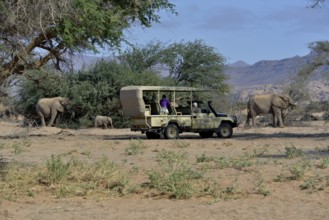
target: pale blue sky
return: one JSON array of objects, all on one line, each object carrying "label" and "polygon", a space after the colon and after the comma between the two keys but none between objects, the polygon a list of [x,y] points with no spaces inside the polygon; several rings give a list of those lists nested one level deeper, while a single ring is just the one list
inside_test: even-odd
[{"label": "pale blue sky", "polygon": [[261,60],[277,60],[292,57],[297,55],[304,56],[310,52],[308,44],[315,41],[324,40],[329,40],[329,8],[313,9],[307,8],[308,0],[192,0],[171,0],[176,6],[176,11],[180,14],[176,16],[162,11],[160,24],[154,24],[152,28],[144,29],[138,27],[131,29],[127,34],[129,40],[136,44],[144,45],[153,40],[158,40],[164,43],[168,43],[193,41],[197,39],[203,40],[206,44],[213,47],[227,59],[226,63],[231,63],[241,60],[251,64]]}]

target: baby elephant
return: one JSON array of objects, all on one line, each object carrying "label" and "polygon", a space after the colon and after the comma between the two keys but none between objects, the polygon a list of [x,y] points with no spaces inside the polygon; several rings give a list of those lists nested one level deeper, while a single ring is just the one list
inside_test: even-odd
[{"label": "baby elephant", "polygon": [[109,124],[112,129],[113,127],[112,121],[111,117],[98,115],[95,118],[94,123],[94,127],[96,128],[102,126],[103,126],[103,128],[107,129],[107,128]]}]

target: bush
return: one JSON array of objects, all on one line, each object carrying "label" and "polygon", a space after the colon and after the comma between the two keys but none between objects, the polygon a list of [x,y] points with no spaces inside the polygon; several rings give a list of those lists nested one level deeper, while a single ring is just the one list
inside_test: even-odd
[{"label": "bush", "polygon": [[200,173],[192,169],[187,161],[187,157],[186,153],[175,153],[171,151],[166,151],[160,151],[157,156],[157,161],[159,165],[159,169],[154,169],[149,172],[149,178],[151,182],[151,186],[164,193],[168,193],[172,197],[180,199],[183,198],[190,198],[196,193],[197,189],[195,188],[192,180],[197,179],[203,177]]},{"label": "bush", "polygon": [[97,63],[88,69],[75,72],[59,74],[51,70],[46,72],[40,71],[33,71],[28,73],[31,77],[22,81],[18,94],[18,98],[15,103],[20,113],[31,119],[37,119],[35,108],[36,103],[40,98],[60,96],[67,97],[72,101],[68,109],[74,112],[75,117],[71,118],[70,112],[64,113],[61,117],[61,124],[69,128],[86,127],[92,126],[93,118],[97,115],[103,115],[112,117],[114,127],[118,128],[130,126],[128,118],[124,117],[121,110],[119,95],[121,87],[128,85],[145,85],[149,84],[156,85],[160,85],[164,83],[161,77],[153,72],[144,72],[138,73],[131,71],[129,67],[118,63],[114,61],[106,61],[102,60]]},{"label": "bush", "polygon": [[318,112],[329,111],[329,101],[313,101],[311,102],[307,105],[305,109],[306,113],[311,113]]}]

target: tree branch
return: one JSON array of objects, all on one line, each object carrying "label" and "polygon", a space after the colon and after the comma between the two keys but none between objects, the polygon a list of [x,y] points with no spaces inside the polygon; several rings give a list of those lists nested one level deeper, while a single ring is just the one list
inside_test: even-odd
[{"label": "tree branch", "polygon": [[[40,48],[43,46],[44,42],[48,40],[48,41],[55,37],[55,32],[51,29],[49,29],[47,33],[42,33],[37,37],[29,44],[22,50],[20,52],[13,56],[12,60],[9,62],[4,64],[0,70],[0,85],[4,84],[5,79],[9,77],[10,75],[17,74],[21,75],[23,74],[25,69],[26,69],[26,62],[24,59],[27,53],[27,55],[31,55],[31,53],[35,48],[40,47]],[[44,59],[48,61],[50,60],[48,59]],[[20,61],[24,61],[21,64]],[[42,62],[43,65],[46,62]],[[40,69],[40,67],[42,66],[38,65]]]}]

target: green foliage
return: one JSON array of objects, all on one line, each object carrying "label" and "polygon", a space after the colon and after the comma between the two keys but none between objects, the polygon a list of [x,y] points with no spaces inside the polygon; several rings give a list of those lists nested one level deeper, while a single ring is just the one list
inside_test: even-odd
[{"label": "green foliage", "polygon": [[182,198],[191,198],[195,193],[197,189],[194,186],[192,180],[201,178],[202,176],[200,173],[192,169],[188,162],[186,157],[186,153],[182,152],[178,153],[162,150],[157,155],[157,161],[159,165],[159,169],[152,169],[149,173],[149,178],[151,182],[151,186],[155,188],[161,192],[166,193],[175,198],[181,199]]},{"label": "green foliage", "polygon": [[260,176],[256,176],[254,182],[254,186],[255,184],[254,190],[255,190],[257,194],[262,194],[260,195],[266,196],[270,195],[270,191],[266,188],[264,181],[264,179]]},{"label": "green foliage", "polygon": [[308,77],[315,73],[317,69],[322,68],[329,65],[328,56],[329,58],[329,41],[316,41],[318,42],[313,42],[309,44],[309,48],[316,52],[316,57],[309,63],[298,72],[298,75],[305,77]]},{"label": "green foliage", "polygon": [[179,85],[211,88],[220,93],[224,93],[229,90],[228,86],[225,82],[227,76],[223,73],[224,69],[224,59],[222,55],[216,52],[214,48],[207,45],[200,40],[197,40],[193,42],[181,43],[177,43],[170,45],[166,51],[167,55],[164,60],[164,62],[169,68],[169,74],[176,82]]},{"label": "green foliage", "polygon": [[54,72],[49,71],[45,77],[47,80],[38,81],[24,80],[21,85],[21,89],[18,93],[19,98],[16,103],[20,112],[26,116],[34,118],[36,117],[35,107],[37,100],[43,97],[49,97],[62,96],[67,97],[72,101],[69,107],[75,114],[74,119],[71,119],[71,114],[67,113],[62,116],[61,120],[67,123],[73,128],[83,126],[88,127],[93,125],[93,117],[100,115],[111,116],[115,127],[119,128],[129,126],[129,121],[122,115],[121,106],[119,99],[119,92],[122,87],[128,85],[159,85],[164,82],[158,75],[151,72],[145,71],[138,73],[133,71],[125,65],[117,63],[116,61],[109,61],[101,60],[88,69],[80,71],[76,73],[66,73],[59,76]]},{"label": "green foliage", "polygon": [[320,162],[319,168],[324,169],[328,168],[329,166],[329,158],[325,157],[326,158],[322,158],[321,157]]},{"label": "green foliage", "polygon": [[305,112],[307,113],[320,112],[325,111],[329,111],[329,101],[311,101],[305,108]]},{"label": "green foliage", "polygon": [[14,143],[12,146],[15,154],[21,154],[23,151],[22,147],[17,143]]},{"label": "green foliage", "polygon": [[150,70],[157,71],[156,69],[156,65],[161,65],[163,59],[166,54],[165,55],[166,46],[160,42],[151,42],[143,46],[134,46],[130,51],[130,49],[123,52],[120,56],[120,61],[128,66],[133,70],[137,72],[142,72],[146,70]]},{"label": "green foliage", "polygon": [[144,46],[136,47],[132,50],[125,51],[121,56],[120,60],[126,63],[130,68],[139,72],[145,70],[151,70],[156,72],[159,74],[168,74],[169,83],[182,86],[203,87],[211,88],[220,93],[225,93],[229,91],[229,88],[226,82],[227,76],[223,73],[224,69],[224,58],[220,53],[216,52],[214,48],[207,45],[199,39],[193,42],[187,42],[175,43],[167,46],[159,42],[151,42]]},{"label": "green foliage", "polygon": [[70,172],[69,167],[70,169],[70,163],[66,162],[64,162],[60,156],[51,155],[51,159],[47,161],[47,171],[46,175],[42,176],[41,174],[40,179],[43,179],[44,182],[45,180],[47,184],[52,185],[50,184],[60,183],[67,180],[68,176]]},{"label": "green foliage", "polygon": [[106,158],[102,158],[91,164],[78,160],[72,159],[65,163],[61,157],[52,155],[51,159],[47,161],[47,170],[38,173],[37,178],[39,184],[52,185],[55,194],[62,197],[70,196],[82,196],[93,191],[95,192],[108,191],[108,193],[121,195],[128,192],[130,190],[127,186],[128,182],[124,172],[112,161],[111,161]]},{"label": "green foliage", "polygon": [[286,157],[290,159],[300,157],[304,155],[304,152],[300,149],[298,149],[294,146],[290,146],[292,147],[285,147],[286,155]]},{"label": "green foliage", "polygon": [[324,190],[329,187],[329,176],[323,176],[317,175],[317,176],[309,178],[305,180],[304,179],[304,183],[300,185],[300,189],[302,190],[306,190],[310,193],[314,193],[315,192]]},{"label": "green foliage", "polygon": [[[61,96],[66,97],[68,94],[68,86],[65,80],[65,75],[59,75],[52,70],[33,70],[27,72],[28,78],[30,79],[24,79],[20,81],[18,93],[18,98],[16,99],[14,104],[18,112],[24,115],[28,118],[36,118],[36,113],[35,109],[37,101],[41,98],[48,97],[52,97]],[[37,75],[39,75],[38,80],[34,80]]]},{"label": "green foliage", "polygon": [[88,70],[79,71],[78,73],[72,73],[70,76],[71,91],[70,96],[72,98],[73,108],[77,118],[87,118],[87,120],[97,115],[111,116],[113,121],[114,127],[126,127],[129,121],[122,115],[121,106],[119,99],[119,92],[122,87],[128,85],[146,85],[148,84],[157,85],[162,82],[161,78],[154,73],[145,71],[138,73],[131,70],[125,65],[120,64],[114,61],[107,61],[103,60],[98,62]]},{"label": "green foliage", "polygon": [[213,168],[220,169],[230,168],[241,169],[245,167],[251,166],[255,164],[252,160],[255,158],[258,153],[254,151],[254,154],[250,154],[246,153],[242,155],[240,155],[236,157],[226,158],[228,157],[221,157],[207,156],[204,152],[201,156],[197,156],[196,159],[197,163],[211,162],[215,162],[213,164]]},{"label": "green foliage", "polygon": [[[34,5],[29,1],[21,1],[10,0],[2,2],[0,6],[3,13],[0,20],[0,40],[0,48],[3,49],[0,58],[0,84],[12,74],[23,74],[25,69],[39,69],[52,59],[56,59],[56,68],[59,69],[59,64],[67,59],[65,55],[76,51],[80,52],[86,50],[97,52],[99,48],[106,47],[108,49],[119,48],[122,42],[128,42],[123,31],[133,25],[138,24],[145,27],[150,27],[151,24],[160,22],[160,17],[157,13],[162,10],[175,14],[174,5],[167,0],[138,1],[132,0],[60,0],[38,1]],[[38,56],[38,60],[34,58]]]},{"label": "green foliage", "polygon": [[208,156],[204,153],[199,156],[197,154],[196,158],[196,162],[199,163],[214,161],[215,160],[214,157]]},{"label": "green foliage", "polygon": [[296,102],[306,101],[310,99],[310,92],[308,86],[309,81],[307,76],[303,75],[297,75],[291,79],[291,81],[283,90],[285,94],[289,94],[290,97]]},{"label": "green foliage", "polygon": [[[225,93],[228,89],[228,85],[224,82],[226,77],[223,73],[223,57],[201,41],[173,44],[167,47],[160,43],[151,43],[143,47],[125,51],[119,58],[119,61],[115,60],[101,60],[89,68],[78,71],[61,74],[50,69],[47,71],[29,71],[28,78],[22,81],[21,88],[18,94],[19,98],[16,103],[20,112],[29,118],[36,118],[35,105],[39,98],[60,96],[67,97],[71,100],[69,110],[75,113],[75,118],[71,119],[71,115],[67,111],[61,116],[61,120],[69,127],[74,128],[82,126],[87,127],[92,126],[92,120],[97,115],[112,116],[114,127],[118,128],[129,126],[129,120],[122,115],[119,97],[119,91],[123,86],[132,85],[179,85],[211,88],[218,92]],[[169,68],[169,77],[163,76],[163,68]]]},{"label": "green foliage", "polygon": [[143,154],[143,150],[145,147],[144,142],[143,144],[142,140],[134,140],[132,141],[131,141],[129,145],[125,150],[125,151],[128,155],[132,155]]},{"label": "green foliage", "polygon": [[299,180],[303,178],[305,174],[305,173],[309,168],[310,170],[311,164],[310,166],[310,161],[306,160],[301,160],[303,161],[298,161],[297,163],[290,166],[289,169],[289,170],[291,174],[291,179],[294,180]]}]

